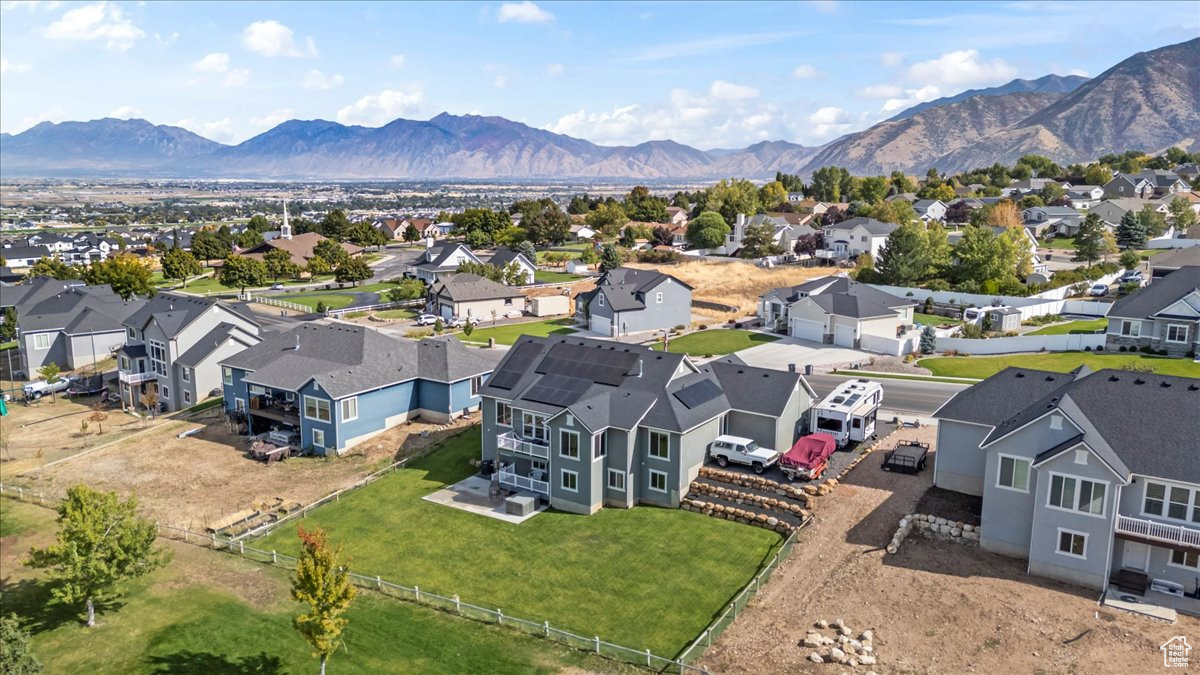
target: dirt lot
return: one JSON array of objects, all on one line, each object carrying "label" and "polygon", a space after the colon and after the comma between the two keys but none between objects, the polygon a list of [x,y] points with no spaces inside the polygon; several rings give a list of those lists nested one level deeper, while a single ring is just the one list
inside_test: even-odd
[{"label": "dirt lot", "polygon": [[[709,262],[692,260],[673,265],[631,264],[627,266],[644,269],[656,269],[673,276],[693,287],[693,299],[739,306],[739,316],[755,314],[759,295],[773,288],[795,285],[807,280],[846,271],[831,267],[804,267],[793,265],[783,266],[767,269],[756,267],[749,263],[729,262]],[[714,312],[710,310],[695,310],[703,315],[730,319],[733,315]]]},{"label": "dirt lot", "polygon": [[[308,503],[338,489],[349,486],[364,475],[384,467],[392,461],[439,440],[468,424],[462,421],[448,427],[417,422],[400,425],[351,450],[341,458],[296,458],[268,465],[248,459],[244,454],[246,438],[229,433],[219,413],[214,410],[206,419],[194,422],[172,421],[155,430],[83,456],[21,477],[21,483],[58,495],[77,482],[85,482],[95,488],[137,494],[144,513],[162,522],[198,530],[265,500],[280,498],[285,502]],[[201,426],[201,432],[180,440],[178,433]]]},{"label": "dirt lot", "polygon": [[[896,556],[881,550],[896,529],[899,518],[915,506],[932,481],[931,470],[918,477],[886,473],[879,468],[880,458],[872,457],[860,464],[830,496],[820,498],[814,523],[803,533],[794,551],[760,595],[702,658],[701,666],[720,673],[834,672],[845,669],[807,662],[809,650],[798,645],[815,621],[841,618],[857,632],[869,628],[875,630],[876,672],[979,673],[1009,672],[1112,673],[1155,672],[1163,665],[1159,645],[1173,636],[1200,634],[1200,621],[1182,616],[1175,626],[1097,606],[1096,592],[1025,575],[1026,562],[982,552],[976,547],[910,535]],[[935,428],[903,431],[904,437],[935,443]]]},{"label": "dirt lot", "polygon": [[[103,420],[89,419],[96,411],[97,396],[69,399],[60,395],[56,401],[49,396],[29,405],[16,401],[9,401],[9,415],[0,418],[0,436],[7,444],[0,443],[0,480],[8,481],[20,473],[120,439],[154,426],[156,422],[147,422],[123,413],[113,405],[102,406],[99,410],[105,416]],[[86,432],[81,425],[86,421],[88,426]]]}]

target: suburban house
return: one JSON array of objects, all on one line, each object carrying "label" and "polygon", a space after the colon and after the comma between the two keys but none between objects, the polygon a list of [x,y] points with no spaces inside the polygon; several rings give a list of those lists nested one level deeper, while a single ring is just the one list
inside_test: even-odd
[{"label": "suburban house", "polygon": [[1116,301],[1107,314],[1108,324],[1106,339],[1106,349],[1111,351],[1120,349],[1137,350],[1148,348],[1177,357],[1194,357],[1200,344],[1200,266],[1185,266]]},{"label": "suburban house", "polygon": [[932,199],[922,199],[914,202],[913,207],[918,217],[926,223],[933,222],[943,222],[946,214],[947,205],[940,200]]},{"label": "suburban house", "polygon": [[1106,199],[1091,207],[1088,214],[1097,214],[1104,223],[1111,227],[1117,226],[1128,211],[1140,212],[1147,205],[1154,205],[1153,201],[1137,197],[1126,198]]},{"label": "suburban house", "polygon": [[143,396],[153,384],[160,407],[166,412],[187,408],[207,397],[211,391],[221,386],[219,362],[260,342],[260,325],[248,310],[213,299],[172,293],[160,293],[124,319],[125,341],[118,353],[118,375],[122,405],[137,409],[143,406]]},{"label": "suburban house", "polygon": [[878,338],[894,340],[913,328],[914,301],[889,294],[867,285],[856,282],[843,275],[817,278],[795,286],[773,289],[760,296],[758,315],[767,326],[782,327],[790,336],[808,341],[876,351],[887,351]]},{"label": "suburban house", "polygon": [[522,253],[506,248],[498,248],[487,261],[490,265],[503,270],[514,264],[521,271],[525,280],[523,285],[535,283],[535,277],[537,269],[535,263],[529,260]]},{"label": "suburban house", "polygon": [[[730,234],[726,236],[725,251],[732,255],[741,249],[747,227],[765,225],[772,229],[772,242],[787,253],[792,252],[797,238],[804,235],[815,233],[817,230],[802,222],[808,214],[757,214],[749,218],[742,214],[738,214]],[[679,232],[673,232],[673,244],[680,239]],[[682,235],[686,240],[686,228],[683,228]]]},{"label": "suburban house", "polygon": [[[1200,612],[1200,601],[1182,596],[1195,590],[1200,572],[1200,449],[1196,442],[1200,435],[1200,384],[1195,379],[1107,369],[1091,373],[1085,366],[1067,374],[1010,367],[957,394],[933,415],[939,420],[934,482],[939,487],[982,497],[981,546],[986,550],[1027,559],[1029,573],[1100,589],[1109,589],[1110,579],[1119,578],[1123,591],[1134,590],[1151,603],[1166,603],[1182,611]],[[1154,420],[1152,434],[1130,420]]]},{"label": "suburban house", "polygon": [[498,283],[477,275],[466,273],[445,274],[429,288],[429,302],[432,312],[447,321],[456,318],[486,320],[522,314],[525,307],[525,296],[514,287]]},{"label": "suburban house", "polygon": [[392,337],[369,328],[344,324],[309,324],[271,335],[257,345],[221,361],[225,411],[246,421],[249,435],[270,434],[270,438],[320,454],[339,454],[383,431],[417,417],[441,424],[480,408],[479,390],[499,359],[499,352],[469,348],[452,338],[431,338],[418,341]]},{"label": "suburban house", "polygon": [[7,244],[0,250],[0,258],[4,259],[5,265],[14,268],[30,268],[39,260],[44,257],[49,257],[51,253],[47,247],[40,245],[29,245]]},{"label": "suburban house", "polygon": [[641,332],[666,330],[679,325],[691,325],[692,287],[673,277],[654,270],[645,270],[620,267],[607,272],[598,279],[594,290],[579,294],[576,300],[577,320],[585,324],[591,332],[607,336],[615,336]]},{"label": "suburban house", "polygon": [[1150,256],[1149,265],[1152,282],[1164,277],[1184,267],[1191,266],[1200,266],[1200,245],[1191,247],[1170,250]]},{"label": "suburban house", "polygon": [[1025,209],[1021,214],[1026,227],[1035,230],[1035,236],[1043,236],[1045,232],[1049,230],[1060,236],[1075,236],[1084,216],[1073,208],[1064,206],[1039,206]]},{"label": "suburban house", "polygon": [[1155,186],[1147,179],[1136,174],[1119,174],[1103,186],[1104,196],[1109,199],[1135,197],[1145,199],[1153,198],[1155,191]]},{"label": "suburban house", "polygon": [[1143,170],[1133,177],[1146,180],[1152,188],[1152,197],[1165,197],[1183,191],[1188,191],[1190,186],[1174,172],[1167,170]]},{"label": "suburban house", "polygon": [[125,341],[124,320],[144,305],[145,301],[138,299],[124,300],[107,285],[91,286],[75,281],[62,281],[46,277],[38,277],[21,286],[6,287],[2,293],[4,306],[12,306],[16,309],[19,339],[18,344],[21,366],[27,377],[36,378],[36,370],[52,362],[64,370],[73,370],[110,357]]},{"label": "suburban house", "polygon": [[494,463],[501,487],[544,497],[554,509],[590,515],[605,506],[628,508],[640,503],[676,508],[704,462],[708,445],[722,432],[751,438],[766,448],[789,449],[815,396],[797,373],[746,366],[733,358],[698,367],[685,355],[653,351],[649,347],[571,336],[521,337],[508,352],[482,390],[482,460]]},{"label": "suburban house", "polygon": [[1104,197],[1104,190],[1102,186],[1088,185],[1076,185],[1067,191],[1067,197],[1070,202],[1071,207],[1077,210],[1087,210],[1101,201]]},{"label": "suburban house", "polygon": [[468,246],[462,243],[453,243],[435,244],[433,238],[426,238],[426,247],[416,261],[407,267],[406,273],[431,284],[437,281],[441,275],[456,273],[460,264],[465,262],[482,264],[482,260],[472,252]]},{"label": "suburban house", "polygon": [[688,211],[683,208],[675,206],[667,206],[666,210],[668,217],[668,225],[673,226],[686,225],[688,221]]},{"label": "suburban house", "polygon": [[869,253],[876,259],[889,234],[896,229],[899,225],[879,221],[871,218],[856,217],[838,223],[824,226],[824,249],[817,251],[817,257],[835,260],[853,258],[863,253]]}]

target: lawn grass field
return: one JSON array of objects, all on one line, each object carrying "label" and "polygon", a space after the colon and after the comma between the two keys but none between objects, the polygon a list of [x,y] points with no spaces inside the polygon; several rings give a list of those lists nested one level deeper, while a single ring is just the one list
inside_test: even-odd
[{"label": "lawn grass field", "polygon": [[1105,318],[1090,320],[1081,320],[1060,324],[1046,326],[1025,335],[1053,335],[1076,334],[1092,334],[1107,327],[1108,320]]},{"label": "lawn grass field", "polygon": [[54,515],[51,511],[6,498],[0,498],[0,538],[6,538],[37,529],[50,530],[53,526]]},{"label": "lawn grass field", "polygon": [[[478,426],[448,439],[436,452],[308,514],[304,524],[325,526],[334,542],[342,543],[360,572],[446,596],[459,595],[462,600],[537,622],[548,621],[552,626],[666,656],[674,656],[707,625],[780,543],[779,534],[680,510],[640,506],[629,510],[605,508],[588,517],[547,510],[518,525],[424,501],[420,497],[477,471],[467,462],[479,456],[480,432]],[[284,527],[254,544],[258,548],[295,552],[297,544],[294,528]]]},{"label": "lawn grass field", "polygon": [[1113,354],[1090,352],[1058,352],[1054,353],[1021,354],[984,357],[938,357],[919,360],[920,366],[930,369],[935,376],[986,378],[1010,366],[1060,372],[1067,372],[1085,364],[1093,370],[1108,368],[1121,368],[1128,365],[1152,368],[1154,373],[1190,377],[1200,377],[1200,365],[1188,359],[1177,359],[1136,354]]},{"label": "lawn grass field", "polygon": [[[669,351],[673,353],[682,353],[697,357],[724,355],[752,347],[776,341],[780,337],[753,331],[734,329],[713,329],[688,334],[670,339]],[[662,350],[662,343],[654,345],[655,350]]]},{"label": "lawn grass field", "polygon": [[[323,302],[328,309],[341,309],[349,306],[355,302],[357,297],[354,293],[377,293],[382,294],[395,287],[393,283],[387,282],[378,282],[355,287],[346,286],[340,289],[302,292],[302,293],[279,295],[277,299],[306,306],[315,311],[317,304]],[[384,297],[380,297],[381,303],[388,300]]]},{"label": "lawn grass field", "polygon": [[572,274],[564,272],[549,271],[543,270],[537,270],[535,274],[535,283],[564,283],[573,282],[585,278],[583,275]]},{"label": "lawn grass field", "polygon": [[407,309],[390,309],[373,312],[375,316],[382,319],[411,319],[417,315],[413,310]]},{"label": "lawn grass field", "polygon": [[1073,250],[1075,247],[1075,242],[1074,237],[1055,237],[1055,238],[1039,241],[1040,245],[1046,248],[1055,249],[1069,249]]},{"label": "lawn grass field", "polygon": [[914,312],[914,323],[918,325],[929,325],[936,326],[956,323],[958,321],[942,316]]},{"label": "lawn grass field", "polygon": [[[288,571],[183,544],[166,543],[175,554],[168,566],[127,584],[123,598],[98,606],[98,627],[91,629],[82,626],[79,613],[52,600],[40,573],[14,562],[6,571],[5,612],[16,611],[32,635],[31,649],[49,673],[104,672],[139,673],[315,673],[319,664],[290,622],[300,606],[289,599]],[[552,643],[361,590],[347,615],[345,646],[329,660],[331,673],[421,672],[436,673],[486,672],[505,673],[554,672],[567,667],[588,671],[633,670]],[[15,543],[26,551],[31,542],[42,545],[53,529],[53,512],[4,498],[0,506],[7,521],[10,515],[36,521],[44,531]]]},{"label": "lawn grass field", "polygon": [[[542,321],[507,324],[487,328],[476,327],[470,336],[466,337],[461,331],[453,333],[458,339],[473,342],[486,343],[489,338],[494,338],[497,344],[511,345],[522,335],[528,335],[541,337],[574,333],[574,320],[570,318],[560,318]],[[483,321],[481,327],[489,322]]]}]

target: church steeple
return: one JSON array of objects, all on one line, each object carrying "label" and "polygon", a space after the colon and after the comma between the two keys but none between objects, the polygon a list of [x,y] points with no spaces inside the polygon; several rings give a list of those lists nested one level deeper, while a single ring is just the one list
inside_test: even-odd
[{"label": "church steeple", "polygon": [[288,212],[286,202],[284,199],[283,208],[283,222],[280,231],[280,239],[290,240],[292,237],[291,227],[289,223]]}]

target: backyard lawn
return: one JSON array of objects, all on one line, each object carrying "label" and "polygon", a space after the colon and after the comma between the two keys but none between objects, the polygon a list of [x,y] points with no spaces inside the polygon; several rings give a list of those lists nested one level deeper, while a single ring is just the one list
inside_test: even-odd
[{"label": "backyard lawn", "polygon": [[1039,329],[1026,334],[1027,335],[1053,335],[1076,334],[1091,334],[1106,328],[1108,323],[1107,318],[1102,318],[1091,320],[1081,320],[1048,326]]},{"label": "backyard lawn", "polygon": [[[468,338],[461,331],[453,334],[461,340],[475,342],[486,343],[489,338],[494,338],[497,344],[511,345],[522,335],[528,335],[541,337],[574,333],[574,320],[570,318],[561,318],[542,321],[505,324],[487,328],[477,327]],[[480,326],[485,326],[489,322],[483,321]]]},{"label": "backyard lawn", "polygon": [[[674,337],[670,340],[669,349],[672,353],[684,353],[690,356],[698,357],[724,355],[759,345],[777,341],[778,336],[753,331],[734,329],[713,329],[691,333],[680,337]],[[657,350],[662,350],[662,343],[653,346]]]},{"label": "backyard lawn", "polygon": [[941,316],[914,312],[914,323],[918,325],[929,325],[936,326],[957,323],[956,320]]},{"label": "backyard lawn", "polygon": [[[447,440],[437,451],[392,474],[309,513],[304,524],[325,526],[335,542],[343,543],[359,572],[446,596],[459,595],[464,602],[502,610],[506,615],[528,619],[637,649],[649,648],[658,655],[673,657],[694,638],[750,578],[781,540],[777,533],[679,510],[640,506],[629,510],[605,508],[588,517],[547,510],[518,525],[424,501],[420,497],[475,473],[468,461],[479,456],[480,430],[475,427]],[[257,548],[296,551],[295,528],[284,527],[255,544]]]},{"label": "backyard lawn", "polygon": [[972,378],[986,378],[1010,366],[1060,372],[1067,372],[1085,364],[1093,370],[1108,368],[1121,368],[1128,365],[1151,368],[1158,374],[1194,377],[1200,377],[1200,365],[1188,359],[1177,359],[1136,354],[1113,354],[1090,352],[1058,352],[1054,353],[1021,354],[985,357],[941,357],[922,359],[918,364],[931,370],[933,375]]},{"label": "backyard lawn", "polygon": [[543,270],[537,270],[535,274],[535,283],[564,283],[573,282],[585,278],[583,275],[572,274],[564,272],[549,271]]},{"label": "backyard lawn", "polygon": [[1040,245],[1052,249],[1075,249],[1075,241],[1073,237],[1055,237],[1055,238],[1039,241]]},{"label": "backyard lawn", "polygon": [[[127,585],[127,594],[114,604],[98,606],[98,627],[84,628],[73,610],[51,600],[40,575],[13,562],[4,590],[5,612],[16,611],[32,634],[31,649],[49,673],[92,672],[151,673],[253,673],[316,672],[318,662],[290,622],[300,606],[289,599],[288,571],[181,544],[168,544],[175,554],[169,565]],[[362,591],[348,613],[344,647],[329,660],[331,673],[420,672],[447,673],[472,672],[524,673],[549,672],[571,667],[584,671],[613,670],[616,664],[499,627],[489,626]],[[52,531],[52,512],[26,504],[14,504],[16,508],[3,507],[6,521],[15,511],[40,522],[46,532]],[[29,538],[17,542],[24,550],[33,542]]]}]

